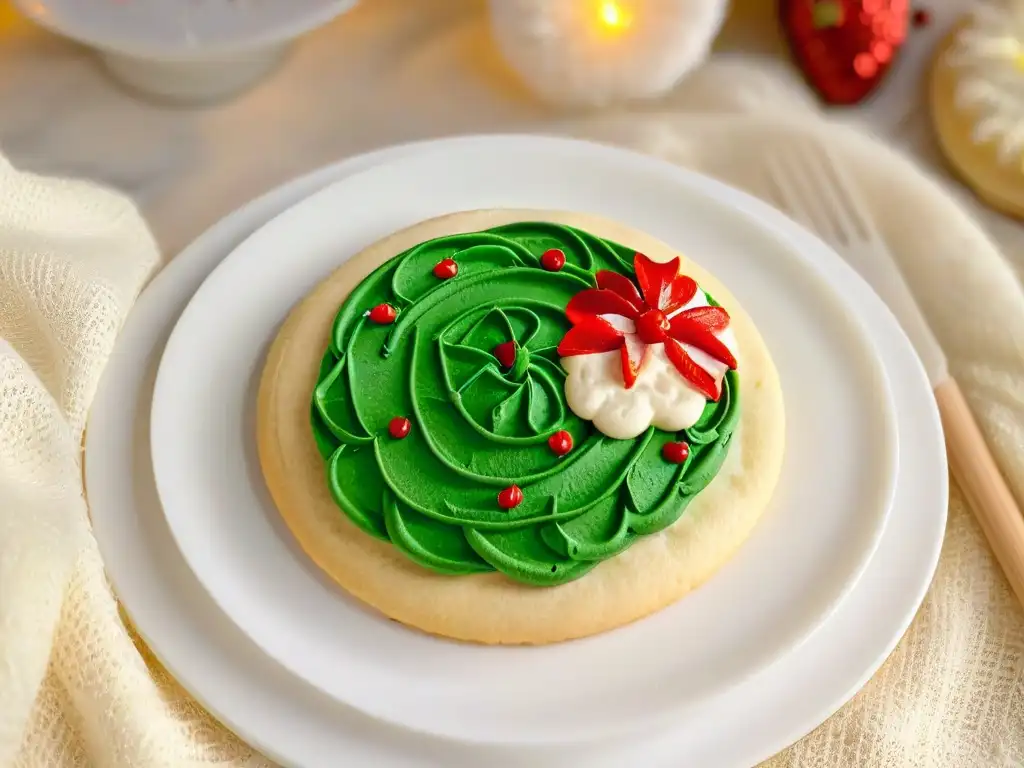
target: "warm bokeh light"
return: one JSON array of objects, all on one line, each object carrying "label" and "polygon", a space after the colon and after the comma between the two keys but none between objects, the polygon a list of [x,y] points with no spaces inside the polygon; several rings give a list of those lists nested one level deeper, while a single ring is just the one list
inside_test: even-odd
[{"label": "warm bokeh light", "polygon": [[619,3],[614,0],[603,0],[600,5],[599,12],[599,17],[603,25],[609,28],[616,29],[626,28],[631,23],[631,18],[627,11]]},{"label": "warm bokeh light", "polygon": [[27,24],[11,3],[0,0],[0,35],[6,36],[10,35],[12,36],[18,32],[23,31],[27,28]]}]

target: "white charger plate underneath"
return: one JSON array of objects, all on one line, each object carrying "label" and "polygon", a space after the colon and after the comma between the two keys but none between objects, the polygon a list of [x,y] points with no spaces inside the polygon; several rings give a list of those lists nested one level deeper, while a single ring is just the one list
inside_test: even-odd
[{"label": "white charger plate underneath", "polygon": [[[791,651],[821,624],[861,574],[880,538],[895,486],[897,437],[887,382],[871,339],[859,319],[867,310],[850,306],[843,297],[851,270],[829,250],[792,245],[787,234],[760,220],[765,205],[724,185],[634,153],[569,140],[534,137],[484,137],[377,166],[316,194],[270,222],[226,258],[196,293],[168,341],[155,387],[151,438],[157,488],[173,535],[195,574],[226,613],[270,656],[335,699],[398,725],[453,739],[510,744],[592,740],[666,721],[720,693]],[[779,368],[788,412],[783,477],[767,514],[737,556],[700,589],[652,617],[598,637],[540,648],[500,648],[453,643],[406,629],[357,603],[323,577],[290,539],[266,493],[254,447],[254,395],[267,347],[290,308],[344,259],[389,233],[431,217],[459,210],[496,207],[588,211],[648,231],[717,274],[755,320]]]},{"label": "white charger plate underneath", "polygon": [[[176,258],[143,294],[128,320],[94,402],[86,442],[86,482],[94,525],[111,579],[132,620],[155,653],[185,687],[239,735],[284,764],[309,766],[336,765],[340,761],[384,766],[443,765],[560,765],[583,762],[593,766],[650,765],[750,766],[807,733],[853,695],[888,655],[910,622],[935,569],[945,521],[946,497],[944,454],[934,404],[922,396],[928,385],[906,339],[875,315],[867,321],[873,332],[883,333],[878,344],[894,389],[900,430],[917,435],[915,452],[903,454],[893,513],[878,550],[863,577],[830,620],[795,653],[689,715],[679,727],[633,739],[585,747],[512,750],[461,746],[381,725],[327,699],[271,662],[220,613],[190,573],[172,543],[156,496],[149,459],[149,408],[155,367],[173,322],[201,282],[224,256],[272,216],[330,182],[385,159],[447,144],[450,140],[396,148],[356,158],[290,183],[229,216]],[[853,303],[877,309],[879,301],[860,283],[849,286]],[[814,241],[776,214],[777,225],[792,228],[792,237]]]}]

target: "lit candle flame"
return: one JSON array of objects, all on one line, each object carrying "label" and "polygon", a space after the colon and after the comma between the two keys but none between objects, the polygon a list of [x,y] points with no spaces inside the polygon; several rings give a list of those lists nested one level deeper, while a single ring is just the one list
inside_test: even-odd
[{"label": "lit candle flame", "polygon": [[614,0],[603,0],[600,5],[599,12],[599,17],[602,23],[607,27],[613,29],[619,29],[627,27],[631,23],[631,18],[622,6]]}]

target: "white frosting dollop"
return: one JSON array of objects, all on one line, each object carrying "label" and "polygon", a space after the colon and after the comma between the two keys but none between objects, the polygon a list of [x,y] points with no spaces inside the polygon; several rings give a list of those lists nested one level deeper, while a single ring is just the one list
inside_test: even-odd
[{"label": "white frosting dollop", "polygon": [[[560,358],[566,372],[565,391],[567,406],[579,417],[591,421],[600,432],[615,439],[626,439],[638,436],[651,426],[667,431],[677,431],[690,427],[700,418],[707,401],[705,396],[684,379],[667,357],[662,343],[649,346],[647,357],[632,388],[624,387],[620,351]],[[697,364],[713,376],[719,387],[728,367],[691,345],[683,344],[684,348]],[[730,327],[716,335],[738,359],[735,337]],[[694,298],[680,310],[709,305],[703,290],[698,290]]]},{"label": "white frosting dollop", "polygon": [[1005,164],[1019,162],[1024,148],[1024,0],[1003,0],[999,2],[984,0],[973,9],[971,22],[958,32],[945,60],[957,71],[957,83],[954,96],[956,107],[973,113],[975,117],[971,137],[977,144],[994,142],[998,160]]}]

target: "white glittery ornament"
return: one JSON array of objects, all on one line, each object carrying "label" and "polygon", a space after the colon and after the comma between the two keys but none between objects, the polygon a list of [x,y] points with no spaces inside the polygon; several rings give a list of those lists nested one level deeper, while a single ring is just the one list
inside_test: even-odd
[{"label": "white glittery ornament", "polygon": [[602,106],[618,101],[657,97],[672,88],[682,77],[705,59],[723,21],[729,0],[490,0],[491,20],[494,35],[501,52],[530,88],[545,100],[566,106]]}]

